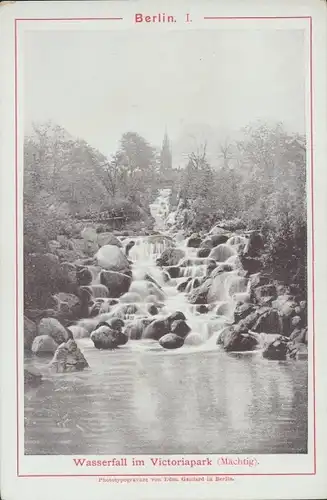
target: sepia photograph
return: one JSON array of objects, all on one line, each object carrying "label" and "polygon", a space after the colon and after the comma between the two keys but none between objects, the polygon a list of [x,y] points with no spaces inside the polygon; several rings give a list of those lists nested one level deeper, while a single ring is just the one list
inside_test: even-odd
[{"label": "sepia photograph", "polygon": [[23,84],[24,144],[23,190],[24,336],[24,455],[93,455],[181,455],[196,454],[206,457],[212,454],[308,454],[308,347],[312,334],[308,319],[308,222],[307,113],[308,71],[305,29],[278,29],[257,23],[256,29],[141,30],[127,37],[125,30],[53,29],[24,30]]}]

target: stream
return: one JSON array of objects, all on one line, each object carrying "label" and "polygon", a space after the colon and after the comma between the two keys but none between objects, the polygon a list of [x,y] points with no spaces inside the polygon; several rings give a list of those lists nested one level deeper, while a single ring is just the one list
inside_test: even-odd
[{"label": "stream", "polygon": [[[51,375],[44,370],[49,360],[26,353],[25,364],[34,366],[44,373],[44,381],[40,386],[25,392],[25,454],[34,455],[91,455],[160,454],[281,453],[307,453],[307,361],[272,361],[262,358],[260,351],[240,353],[226,353],[216,345],[218,336],[224,327],[230,323],[238,295],[246,292],[246,282],[236,273],[228,273],[228,279],[222,275],[217,295],[218,299],[204,315],[187,301],[186,293],[192,290],[192,279],[184,292],[177,291],[177,286],[187,278],[200,278],[206,274],[206,265],[196,262],[196,248],[188,248],[182,235],[175,235],[176,246],[185,252],[187,261],[181,272],[183,276],[166,281],[163,271],[156,264],[156,260],[167,246],[168,237],[153,243],[146,237],[133,238],[135,245],[128,255],[132,263],[133,279],[131,290],[142,295],[145,274],[150,274],[162,288],[165,298],[160,314],[164,316],[175,311],[183,311],[191,331],[182,348],[166,351],[154,340],[133,340],[113,351],[97,350],[89,338],[76,339],[91,368],[82,372]],[[151,207],[157,230],[169,237],[164,221],[169,212],[169,190],[163,190]],[[144,316],[147,312],[145,303],[137,304],[137,315]]]}]

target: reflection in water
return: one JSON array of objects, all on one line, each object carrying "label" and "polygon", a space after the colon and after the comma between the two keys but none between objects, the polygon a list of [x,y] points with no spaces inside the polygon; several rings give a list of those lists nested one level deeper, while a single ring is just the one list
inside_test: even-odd
[{"label": "reflection in water", "polygon": [[92,369],[83,373],[53,377],[38,388],[26,391],[25,420],[25,442],[27,454],[118,454],[177,453],[306,453],[307,420],[306,409],[307,369],[304,363],[282,362],[278,363],[265,360],[258,354],[229,355],[219,351],[171,354],[164,352],[138,352],[127,345],[118,352],[99,351],[92,348],[89,340],[85,339],[80,342]]}]

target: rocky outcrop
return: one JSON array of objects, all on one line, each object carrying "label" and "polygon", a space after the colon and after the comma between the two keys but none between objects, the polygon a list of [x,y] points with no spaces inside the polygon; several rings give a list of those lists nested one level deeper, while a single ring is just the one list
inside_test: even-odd
[{"label": "rocky outcrop", "polygon": [[128,291],[130,287],[132,281],[131,277],[125,274],[114,271],[102,270],[100,273],[100,283],[106,286],[108,290],[110,297],[115,298],[119,297]]},{"label": "rocky outcrop", "polygon": [[48,336],[52,337],[56,344],[60,344],[67,341],[69,337],[69,333],[65,327],[59,323],[58,319],[52,318],[45,318],[40,321],[37,329],[39,336]]},{"label": "rocky outcrop", "polygon": [[251,351],[255,349],[258,345],[258,340],[254,335],[247,333],[242,333],[237,325],[226,328],[227,329],[223,330],[217,341],[217,344],[221,345],[224,350],[228,352],[235,351],[233,352],[247,351]]},{"label": "rocky outcrop", "polygon": [[89,366],[83,354],[73,339],[71,339],[66,342],[58,346],[56,350],[53,358],[49,365],[51,370],[55,371],[57,373],[61,373],[79,371],[83,370]]},{"label": "rocky outcrop", "polygon": [[105,245],[99,249],[95,256],[96,261],[98,265],[102,268],[110,271],[114,271],[123,272],[128,269],[129,269],[130,265],[128,260],[126,256],[118,246],[112,245]]}]

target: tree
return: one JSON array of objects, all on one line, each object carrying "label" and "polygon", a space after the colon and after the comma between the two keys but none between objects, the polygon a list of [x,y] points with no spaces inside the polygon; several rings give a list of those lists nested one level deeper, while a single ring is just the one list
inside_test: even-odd
[{"label": "tree", "polygon": [[172,168],[172,155],[170,146],[170,142],[166,131],[165,133],[160,154],[160,166],[161,172],[164,176],[164,174],[169,172]]}]

